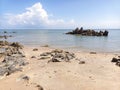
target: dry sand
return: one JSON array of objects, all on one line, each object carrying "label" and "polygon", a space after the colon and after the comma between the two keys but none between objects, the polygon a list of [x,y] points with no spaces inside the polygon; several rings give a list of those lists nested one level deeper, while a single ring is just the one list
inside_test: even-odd
[{"label": "dry sand", "polygon": [[[36,56],[36,57],[40,56],[40,54],[44,52],[51,51],[52,49],[48,47],[39,47],[37,52],[32,49],[36,47],[27,47],[25,46],[24,50],[26,55],[27,61],[30,63],[24,67],[22,72],[17,72],[10,75],[6,77],[1,77],[0,82],[0,90],[41,90],[35,85],[41,85],[44,89],[45,90],[120,90],[120,67],[117,66],[112,63],[111,64],[111,59],[118,55],[111,53],[103,53],[91,54],[88,52],[75,52],[76,57],[79,59],[79,60],[71,60],[71,62],[52,62],[48,63],[48,60],[50,59],[39,60],[36,58],[31,58],[31,56]],[[29,77],[31,79],[27,80],[22,80],[20,77],[22,76],[25,75]],[[85,64],[79,64],[79,61],[80,60],[85,61]]]}]

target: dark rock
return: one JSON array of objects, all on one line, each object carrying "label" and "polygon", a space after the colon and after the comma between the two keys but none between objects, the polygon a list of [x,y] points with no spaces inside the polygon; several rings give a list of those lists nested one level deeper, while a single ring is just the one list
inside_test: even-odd
[{"label": "dark rock", "polygon": [[38,89],[39,90],[44,90],[42,86],[40,85],[36,85],[36,86]]},{"label": "dark rock", "polygon": [[117,58],[113,58],[111,62],[117,62],[119,60]]},{"label": "dark rock", "polygon": [[85,61],[80,61],[79,64],[85,64]]},{"label": "dark rock", "polygon": [[36,48],[34,48],[33,51],[38,51],[38,49]]},{"label": "dark rock", "polygon": [[116,65],[119,66],[120,66],[120,58],[119,61],[116,62]]},{"label": "dark rock", "polygon": [[11,33],[15,33],[17,32],[13,32]]},{"label": "dark rock", "polygon": [[33,58],[37,58],[34,56],[30,57]]},{"label": "dark rock", "polygon": [[24,47],[17,42],[14,42],[9,45],[11,46],[22,49]]},{"label": "dark rock", "polygon": [[49,47],[49,45],[44,45],[41,47]]},{"label": "dark rock", "polygon": [[51,57],[45,57],[47,56],[43,57],[45,56],[42,57],[37,60],[45,59],[49,59]]},{"label": "dark rock", "polygon": [[22,79],[25,80],[29,81],[30,78],[27,76],[23,76]]},{"label": "dark rock", "polygon": [[83,27],[82,28],[81,26],[80,31],[83,31]]},{"label": "dark rock", "polygon": [[105,30],[103,34],[103,36],[108,36],[108,34],[109,32]]},{"label": "dark rock", "polygon": [[90,54],[98,54],[95,52],[90,52]]},{"label": "dark rock", "polygon": [[54,57],[49,61],[54,62],[60,62],[62,61],[58,58],[54,58]]},{"label": "dark rock", "polygon": [[4,33],[7,33],[7,31],[4,31]]},{"label": "dark rock", "polygon": [[77,28],[71,32],[67,32],[66,34],[73,34],[73,35],[77,34],[85,36],[108,36],[108,31],[105,30],[104,32],[102,31],[97,32],[97,31],[89,29],[84,30],[82,26],[79,30],[79,28]]},{"label": "dark rock", "polygon": [[117,57],[120,58],[120,56]]},{"label": "dark rock", "polygon": [[41,54],[39,55],[41,56],[48,56],[48,53],[43,53]]},{"label": "dark rock", "polygon": [[111,62],[117,63],[115,64],[120,67],[120,58],[113,58]]},{"label": "dark rock", "polygon": [[56,49],[51,52],[53,53],[62,53],[63,51],[64,50]]},{"label": "dark rock", "polygon": [[30,77],[26,75],[22,74],[24,75],[20,75],[18,78],[19,81],[23,80],[28,82],[30,79]]}]

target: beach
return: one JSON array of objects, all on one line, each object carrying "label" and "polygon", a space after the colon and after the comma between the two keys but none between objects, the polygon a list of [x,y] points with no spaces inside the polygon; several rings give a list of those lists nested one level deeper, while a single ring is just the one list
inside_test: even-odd
[{"label": "beach", "polygon": [[[72,52],[75,54],[75,58],[70,60],[69,62],[64,61],[60,62],[47,62],[51,59],[39,59],[40,55],[41,54],[45,52],[51,52],[51,51],[56,49],[57,48],[45,47],[38,47],[28,46],[24,46],[23,50],[25,54],[26,60],[29,64],[23,67],[23,70],[10,74],[11,75],[1,77],[0,84],[0,90],[45,90],[107,90],[105,89],[114,90],[119,90],[120,88],[120,76],[119,78],[120,72],[120,67],[111,62],[112,58],[120,55],[119,53],[115,54],[116,53],[109,53],[89,52],[78,52],[80,51]],[[28,79],[21,79],[22,76],[26,76],[30,78]],[[84,63],[79,63],[82,61],[84,61]],[[1,60],[3,59],[1,58],[0,58]]]},{"label": "beach", "polygon": [[120,0],[0,0],[0,90],[120,90]]}]

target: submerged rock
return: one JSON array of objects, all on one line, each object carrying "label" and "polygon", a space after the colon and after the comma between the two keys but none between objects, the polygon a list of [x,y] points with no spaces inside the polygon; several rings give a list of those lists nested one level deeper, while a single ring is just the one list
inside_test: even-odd
[{"label": "submerged rock", "polygon": [[7,33],[7,31],[4,31],[4,33]]}]

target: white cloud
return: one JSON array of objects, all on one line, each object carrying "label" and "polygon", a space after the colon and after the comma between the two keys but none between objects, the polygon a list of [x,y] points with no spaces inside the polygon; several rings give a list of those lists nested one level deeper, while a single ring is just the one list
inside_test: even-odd
[{"label": "white cloud", "polygon": [[37,3],[36,3],[30,7],[26,8],[25,11],[25,12],[18,14],[14,14],[8,13],[4,15],[4,17],[1,16],[0,19],[0,28],[73,28],[82,26],[86,28],[120,28],[120,18],[117,18],[117,16],[111,16],[109,15],[100,20],[101,19],[94,18],[96,19],[92,18],[93,19],[86,18],[88,19],[84,18],[85,19],[79,18],[76,24],[76,21],[73,19],[72,19],[68,21],[67,21],[63,19],[54,19],[57,18],[52,14],[48,14],[46,10],[45,10],[40,2],[39,2]]},{"label": "white cloud", "polygon": [[73,19],[69,21],[66,21],[62,19],[52,19],[48,18],[51,16],[49,15],[48,15],[47,11],[43,8],[41,3],[39,2],[37,3],[32,6],[28,8],[26,8],[26,11],[20,14],[15,15],[11,14],[4,15],[6,16],[6,23],[7,25],[12,27],[15,28],[19,27],[26,28],[32,28],[30,27],[35,28],[59,28],[70,27],[75,25],[75,21]]}]

